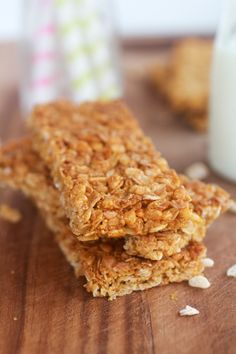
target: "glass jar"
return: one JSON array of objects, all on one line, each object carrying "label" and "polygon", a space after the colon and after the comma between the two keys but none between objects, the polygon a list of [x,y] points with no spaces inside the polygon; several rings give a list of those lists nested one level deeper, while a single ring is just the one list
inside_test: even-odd
[{"label": "glass jar", "polygon": [[227,0],[224,5],[224,9],[220,23],[214,46],[211,83],[210,106],[209,150],[209,157],[212,168],[221,175],[231,180],[236,182],[236,0]]}]

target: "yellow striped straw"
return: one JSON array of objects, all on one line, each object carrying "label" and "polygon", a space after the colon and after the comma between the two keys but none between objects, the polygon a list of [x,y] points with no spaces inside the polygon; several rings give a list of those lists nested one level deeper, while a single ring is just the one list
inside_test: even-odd
[{"label": "yellow striped straw", "polygon": [[118,74],[115,69],[108,37],[106,34],[106,29],[101,19],[99,12],[99,2],[92,0],[55,0],[56,2],[58,24],[61,43],[66,63],[66,67],[71,83],[71,92],[72,98],[79,101],[86,100],[115,98],[120,96],[121,92]]},{"label": "yellow striped straw", "polygon": [[[65,68],[68,76],[69,76],[71,98],[77,101],[92,100],[97,98],[98,93],[98,89],[95,82],[90,79],[92,72],[92,68],[85,49],[85,44],[83,35],[78,25],[74,25],[78,22],[77,5],[83,0],[55,0],[56,8],[56,17],[58,25],[59,38],[65,62]],[[81,53],[76,58],[72,58],[72,54],[76,49]],[[81,84],[79,85],[74,83],[80,80]]]}]

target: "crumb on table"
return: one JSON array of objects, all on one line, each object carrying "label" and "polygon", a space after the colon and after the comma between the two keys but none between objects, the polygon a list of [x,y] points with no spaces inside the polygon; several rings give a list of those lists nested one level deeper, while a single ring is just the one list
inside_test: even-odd
[{"label": "crumb on table", "polygon": [[0,207],[0,217],[10,222],[15,223],[19,222],[20,221],[22,216],[20,212],[18,210],[11,207],[5,204],[1,204]]},{"label": "crumb on table", "polygon": [[178,297],[177,299],[177,294],[178,293],[174,292],[169,295],[171,296],[169,296],[171,300],[176,301],[177,301]]}]

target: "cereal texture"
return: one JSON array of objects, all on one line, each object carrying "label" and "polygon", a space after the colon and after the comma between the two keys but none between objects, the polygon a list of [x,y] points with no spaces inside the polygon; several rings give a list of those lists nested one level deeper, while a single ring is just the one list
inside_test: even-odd
[{"label": "cereal texture", "polygon": [[44,209],[47,212],[53,213],[58,218],[64,218],[64,213],[59,206],[58,197],[58,193],[51,180],[50,174],[44,163],[32,149],[32,142],[30,138],[25,138],[18,141],[12,142],[4,146],[0,150],[0,185],[7,185],[12,188],[22,190],[23,193],[34,200],[37,200],[37,204],[40,209]]},{"label": "cereal texture", "polygon": [[202,273],[204,269],[203,265],[201,261],[205,254],[205,248],[202,243],[192,242],[179,253],[159,261],[152,261],[137,257],[131,257],[123,250],[122,241],[107,241],[103,243],[97,241],[91,245],[87,243],[75,241],[74,237],[68,237],[58,233],[57,238],[59,245],[69,262],[73,266],[76,276],[85,275],[87,281],[86,286],[87,291],[92,292],[94,297],[101,296],[107,296],[111,299],[139,290],[144,290],[159,285],[163,285],[174,282],[180,282],[191,278]]},{"label": "cereal texture", "polygon": [[127,235],[146,235],[165,230],[177,230],[186,225],[192,214],[189,196],[176,172],[170,168],[166,162],[155,149],[152,143],[143,133],[130,112],[123,103],[116,101],[106,103],[87,103],[79,106],[66,102],[58,102],[36,107],[31,116],[30,124],[33,135],[34,149],[38,152],[49,168],[53,178],[54,184],[61,194],[60,202],[70,222],[70,227],[80,240],[95,240],[102,237],[109,238],[123,237]]}]

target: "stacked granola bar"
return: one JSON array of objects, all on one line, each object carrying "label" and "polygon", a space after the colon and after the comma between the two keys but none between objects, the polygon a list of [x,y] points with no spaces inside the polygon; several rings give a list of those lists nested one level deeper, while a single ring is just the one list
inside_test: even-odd
[{"label": "stacked granola bar", "polygon": [[189,180],[170,169],[167,163],[155,149],[151,141],[144,135],[133,116],[122,102],[115,101],[108,103],[86,103],[78,106],[69,102],[57,102],[36,107],[30,118],[30,128],[31,136],[2,148],[0,152],[0,184],[21,190],[32,199],[41,212],[49,228],[55,233],[57,242],[68,260],[74,268],[77,276],[86,276],[86,289],[96,296],[107,296],[111,299],[121,295],[163,284],[187,280],[203,272],[204,268],[202,261],[206,251],[202,242],[207,228],[229,205],[229,195],[219,187]]},{"label": "stacked granola bar", "polygon": [[185,119],[187,123],[197,130],[200,131],[206,130],[208,123],[208,107],[209,89],[210,69],[212,53],[212,42],[209,40],[192,38],[194,39],[186,39],[177,43],[173,48],[170,59],[165,64],[159,65],[153,68],[150,79],[157,89],[167,100],[174,112]]}]

